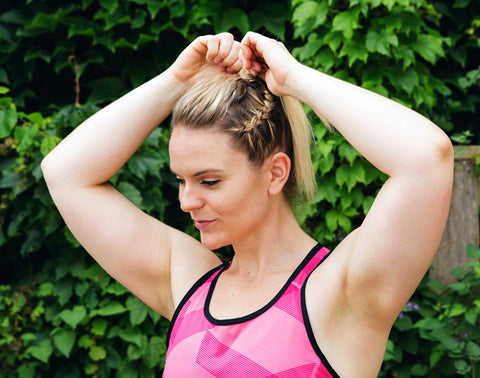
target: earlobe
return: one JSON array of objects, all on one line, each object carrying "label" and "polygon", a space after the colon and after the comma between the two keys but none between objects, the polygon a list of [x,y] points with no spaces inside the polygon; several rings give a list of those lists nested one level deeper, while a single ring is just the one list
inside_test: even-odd
[{"label": "earlobe", "polygon": [[280,152],[273,154],[270,160],[270,168],[271,178],[269,188],[269,194],[275,195],[281,193],[289,177],[291,168],[291,161],[287,154],[283,152]]}]

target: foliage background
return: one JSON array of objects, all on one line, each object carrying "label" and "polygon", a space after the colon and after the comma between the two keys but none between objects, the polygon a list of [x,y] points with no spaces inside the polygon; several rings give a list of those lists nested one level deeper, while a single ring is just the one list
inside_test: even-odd
[{"label": "foliage background", "polygon": [[[247,30],[256,30],[282,40],[299,60],[317,69],[383,94],[419,111],[440,125],[459,144],[480,144],[477,120],[480,98],[479,40],[480,2],[472,0],[330,0],[326,1],[170,0],[80,0],[62,3],[52,0],[3,0],[0,4],[0,243],[2,263],[0,269],[0,377],[159,376],[163,365],[168,323],[106,275],[85,253],[62,222],[48,194],[39,167],[42,157],[86,117],[117,97],[166,69],[189,42],[201,34],[231,31],[239,39]],[[437,282],[424,281],[393,328],[380,376],[480,376],[479,296],[480,274],[478,247],[468,247],[473,263],[456,273],[460,281],[446,289]],[[316,139],[313,158],[320,185],[314,203],[299,209],[298,215],[308,231],[330,248],[361,222],[384,178],[337,134],[328,134],[324,126],[310,113]],[[171,225],[195,234],[187,218],[180,212],[176,198],[176,188],[168,169],[168,122],[164,122],[111,181],[134,204]]]}]

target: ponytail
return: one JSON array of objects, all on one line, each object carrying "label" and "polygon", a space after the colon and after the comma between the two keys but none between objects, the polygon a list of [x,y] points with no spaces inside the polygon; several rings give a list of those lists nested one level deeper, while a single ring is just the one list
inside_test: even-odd
[{"label": "ponytail", "polygon": [[312,200],[315,192],[316,186],[311,157],[310,150],[312,130],[304,109],[301,103],[293,97],[286,96],[281,98],[282,105],[286,116],[289,122],[291,129],[293,153],[293,170],[295,177],[295,184],[298,194],[304,194],[308,200]]}]

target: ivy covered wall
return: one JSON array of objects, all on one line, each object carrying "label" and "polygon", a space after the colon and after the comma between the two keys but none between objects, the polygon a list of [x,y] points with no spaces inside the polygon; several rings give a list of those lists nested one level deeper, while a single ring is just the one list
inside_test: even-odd
[{"label": "ivy covered wall", "polygon": [[[0,4],[0,249],[0,376],[129,376],[158,376],[162,368],[168,322],[150,310],[109,277],[87,256],[63,223],[48,194],[39,166],[41,159],[80,122],[101,107],[164,70],[190,41],[200,34],[230,31],[239,39],[248,30],[257,30],[282,40],[299,60],[320,70],[385,95],[421,112],[442,127],[457,144],[479,144],[480,60],[480,2],[472,0],[386,0],[264,1],[232,0],[81,0],[70,2],[47,0],[3,0]],[[402,377],[427,375],[433,371],[462,375],[480,369],[480,338],[478,327],[480,272],[478,265],[474,274],[465,274],[463,287],[453,288],[463,307],[452,312],[451,293],[430,295],[429,287],[438,285],[426,281],[416,294],[415,306],[411,304],[394,328],[381,375]],[[314,203],[297,210],[304,227],[317,239],[331,248],[362,221],[385,177],[361,157],[339,134],[329,134],[323,125],[310,113],[316,140],[312,154],[319,184]],[[169,172],[167,146],[169,134],[167,125],[160,126],[112,181],[119,191],[146,212],[194,235],[196,231],[178,207],[176,185]],[[444,323],[427,322],[434,318],[444,319]],[[479,259],[473,246],[469,253]]]}]

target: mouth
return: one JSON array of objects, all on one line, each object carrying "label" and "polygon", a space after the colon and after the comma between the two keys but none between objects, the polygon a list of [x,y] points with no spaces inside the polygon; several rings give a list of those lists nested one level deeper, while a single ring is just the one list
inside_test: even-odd
[{"label": "mouth", "polygon": [[211,224],[215,222],[215,220],[194,220],[195,227],[200,230],[203,230],[210,226]]}]

